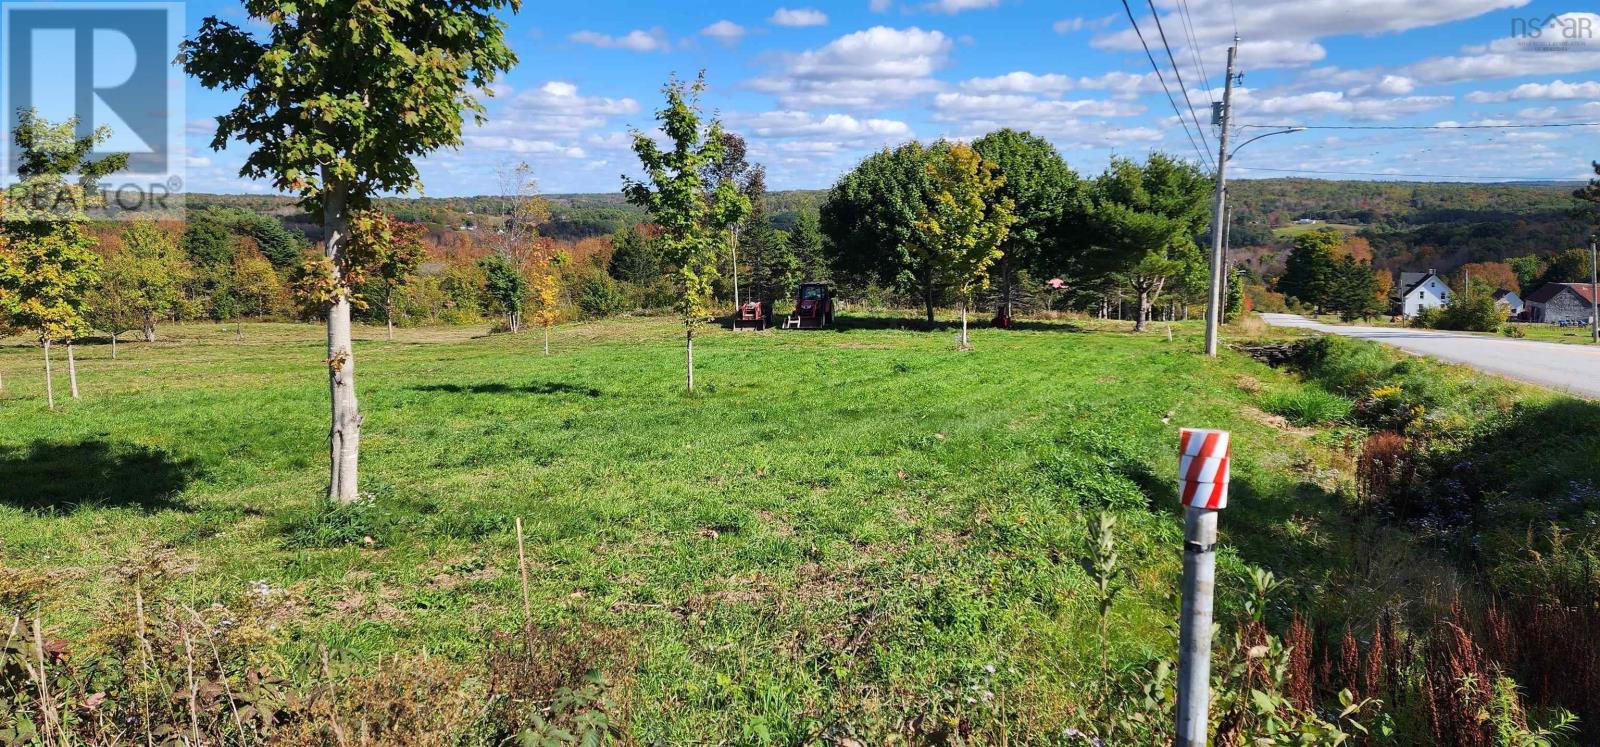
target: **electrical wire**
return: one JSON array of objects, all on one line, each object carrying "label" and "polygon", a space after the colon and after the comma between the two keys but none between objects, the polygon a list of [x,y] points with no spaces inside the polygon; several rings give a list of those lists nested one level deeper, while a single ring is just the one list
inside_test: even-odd
[{"label": "electrical wire", "polygon": [[1157,63],[1138,25],[1128,0],[1121,0],[1128,18],[1154,70],[1160,84],[1191,145],[1200,156],[1202,163],[1211,164],[1209,153],[1200,147],[1183,116],[1172,95],[1160,67]]},{"label": "electrical wire", "polygon": [[[1154,0],[1147,0],[1157,27],[1161,43],[1165,50],[1189,112],[1190,116],[1208,153],[1212,148],[1206,136],[1206,128],[1201,127],[1179,66],[1165,34],[1163,25],[1154,4]],[[1211,160],[1214,169],[1216,162]]]},{"label": "electrical wire", "polygon": [[1467,179],[1483,181],[1572,182],[1581,182],[1583,178],[1575,177],[1541,176],[1452,175],[1405,173],[1347,171],[1275,168],[1243,166],[1234,166],[1231,168],[1254,171],[1300,174],[1400,177],[1450,179]]},{"label": "electrical wire", "polygon": [[1244,124],[1239,126],[1243,128],[1269,128],[1284,129],[1293,128],[1309,130],[1453,130],[1498,129],[1560,128],[1573,127],[1600,127],[1600,122],[1571,122],[1562,123],[1497,124],[1433,125],[1288,125]]},{"label": "electrical wire", "polygon": [[1188,40],[1188,45],[1193,59],[1202,77],[1202,82],[1206,90],[1208,101],[1215,105],[1216,98],[1210,83],[1210,76],[1199,50],[1198,36],[1195,31],[1187,0],[1178,0],[1178,6]]}]

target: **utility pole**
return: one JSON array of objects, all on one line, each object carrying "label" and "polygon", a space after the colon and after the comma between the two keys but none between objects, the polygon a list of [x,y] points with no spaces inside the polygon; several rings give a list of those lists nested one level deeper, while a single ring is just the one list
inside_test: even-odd
[{"label": "utility pole", "polygon": [[1597,248],[1596,237],[1591,235],[1591,267],[1592,271],[1591,282],[1592,329],[1593,342],[1600,343],[1600,252]]},{"label": "utility pole", "polygon": [[1206,355],[1212,357],[1217,356],[1219,327],[1222,313],[1222,294],[1224,215],[1226,200],[1226,168],[1229,157],[1228,150],[1229,129],[1231,118],[1231,97],[1235,76],[1235,65],[1238,39],[1237,35],[1228,51],[1228,60],[1224,95],[1216,120],[1220,126],[1219,145],[1212,226],[1212,250],[1210,258],[1210,276],[1208,306],[1205,341]]},{"label": "utility pole", "polygon": [[1221,319],[1225,322],[1226,307],[1231,291],[1231,270],[1230,266],[1231,242],[1231,224],[1232,208],[1231,203],[1226,206],[1223,228],[1223,265],[1221,301],[1222,315]]}]

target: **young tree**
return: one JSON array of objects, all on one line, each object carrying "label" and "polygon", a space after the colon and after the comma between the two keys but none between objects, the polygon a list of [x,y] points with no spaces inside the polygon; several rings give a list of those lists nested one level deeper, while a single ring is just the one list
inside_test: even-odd
[{"label": "young tree", "polygon": [[774,225],[768,212],[764,168],[758,166],[746,177],[744,191],[752,206],[739,233],[750,270],[746,299],[765,302],[770,313],[779,299],[791,298],[804,278],[800,263],[786,235]]},{"label": "young tree", "polygon": [[1044,276],[1063,270],[1062,243],[1056,240],[1068,215],[1078,209],[1074,204],[1081,196],[1081,180],[1048,141],[1029,132],[1001,129],[976,140],[971,145],[987,163],[993,164],[1004,179],[1000,194],[1014,202],[1016,219],[1002,247],[1002,255],[996,264],[995,273],[1000,284],[999,298],[1004,316],[1010,318],[1018,272],[1035,271]]},{"label": "young tree", "polygon": [[[720,135],[721,147],[719,159],[701,169],[706,191],[713,193],[724,184],[728,184],[752,200],[763,199],[765,194],[764,169],[759,166],[752,167],[748,160],[748,148],[746,140],[738,134],[724,131]],[[739,256],[742,222],[736,221],[728,227],[729,264],[731,275],[734,304],[736,308],[741,304],[739,277]]]},{"label": "young tree", "polygon": [[[548,248],[540,235],[540,227],[549,221],[550,203],[539,195],[536,181],[528,164],[519,163],[512,167],[499,172],[502,208],[505,219],[490,241],[494,251],[512,268],[526,276],[533,274]],[[510,321],[511,332],[518,333],[523,329],[520,307],[518,312]]]},{"label": "young tree", "polygon": [[559,318],[563,290],[562,285],[561,268],[570,262],[570,256],[565,252],[554,252],[547,247],[537,259],[531,286],[536,318],[543,331],[543,346],[545,355],[549,355],[549,344],[550,330]]},{"label": "young tree", "polygon": [[651,243],[645,239],[636,226],[630,225],[612,237],[613,250],[607,266],[608,273],[614,279],[640,286],[654,282],[661,274],[660,259]]},{"label": "young tree", "polygon": [[232,316],[236,324],[236,338],[242,339],[243,330],[242,322],[245,317],[260,317],[269,315],[281,307],[284,291],[282,283],[271,262],[251,240],[245,240],[236,250],[226,285]]},{"label": "young tree", "polygon": [[829,280],[830,273],[823,247],[823,238],[817,212],[810,209],[802,209],[797,216],[795,224],[788,236],[789,245],[799,264],[802,281],[811,280]]},{"label": "young tree", "polygon": [[377,191],[406,192],[421,185],[414,159],[429,152],[462,143],[463,111],[483,116],[477,93],[516,62],[496,10],[521,8],[519,0],[458,0],[448,3],[416,3],[399,0],[375,0],[356,6],[342,0],[250,0],[246,8],[252,20],[270,28],[265,40],[215,16],[205,18],[197,35],[180,45],[180,62],[206,88],[241,91],[240,104],[218,118],[212,147],[219,150],[235,139],[255,146],[241,170],[242,177],[269,178],[276,189],[299,194],[302,206],[319,216],[325,230],[323,258],[316,264],[323,286],[319,295],[328,326],[327,366],[331,404],[329,497],[342,503],[357,500],[360,417],[355,386],[355,363],[351,332],[349,210],[367,207]]},{"label": "young tree", "polygon": [[100,281],[89,292],[86,299],[87,308],[85,315],[88,327],[108,332],[111,343],[111,358],[117,360],[119,335],[134,328],[139,324],[140,317],[128,292],[128,284],[115,277],[127,271],[123,268],[125,252],[117,252],[102,260],[102,271]]},{"label": "young tree", "polygon": [[944,284],[954,289],[961,300],[962,327],[960,350],[970,350],[967,316],[975,291],[987,286],[989,268],[1002,257],[1001,247],[1015,218],[1013,201],[1000,193],[1006,180],[970,146],[943,142],[932,149],[927,167],[933,187],[931,203],[920,210],[914,227],[910,249],[913,256],[934,269],[934,274]]},{"label": "young tree", "polygon": [[[97,180],[126,166],[126,153],[89,159],[95,147],[112,136],[105,126],[84,137],[76,136],[76,117],[54,125],[31,110],[21,110],[12,136],[19,152],[19,183],[5,201],[0,219],[0,303],[15,325],[37,332],[45,357],[47,405],[53,410],[54,400],[49,347],[57,340],[66,341],[72,397],[79,397],[72,341],[88,330],[86,298],[98,279],[101,260],[92,250],[94,241],[84,230],[88,210],[102,201]],[[78,174],[78,184],[68,184],[67,176]]]},{"label": "young tree", "polygon": [[1085,218],[1093,248],[1084,259],[1085,267],[1122,277],[1137,298],[1136,332],[1147,330],[1151,308],[1169,280],[1185,271],[1186,262],[1200,256],[1193,240],[1209,222],[1209,179],[1199,168],[1161,153],[1153,153],[1143,165],[1124,158],[1114,159],[1110,167],[1090,185]]},{"label": "young tree", "polygon": [[189,267],[170,234],[151,221],[136,221],[128,226],[121,234],[123,249],[107,257],[101,288],[121,300],[138,319],[145,342],[154,342],[156,338],[156,321],[173,313],[181,303],[183,287],[190,277]]},{"label": "young tree", "polygon": [[394,340],[394,305],[396,295],[416,277],[426,256],[423,239],[426,229],[422,224],[404,222],[377,209],[357,212],[351,220],[352,241],[370,244],[367,252],[372,258],[372,267],[369,274],[384,313],[388,340]]},{"label": "young tree", "polygon": [[506,316],[508,329],[514,332],[520,329],[522,313],[529,293],[527,278],[510,261],[497,254],[486,256],[479,260],[479,265],[485,273],[485,298],[493,304],[493,308]]},{"label": "young tree", "polygon": [[732,182],[724,182],[709,192],[702,172],[723,160],[724,135],[720,121],[714,119],[704,128],[698,101],[706,86],[703,72],[691,85],[673,78],[662,88],[667,104],[655,114],[672,146],[665,151],[643,131],[633,131],[633,148],[647,176],[643,182],[624,176],[624,193],[629,201],[647,210],[661,234],[658,242],[675,271],[676,306],[685,329],[687,389],[693,391],[693,331],[710,316],[713,305],[712,295],[717,272],[717,237],[749,211],[749,201]]}]

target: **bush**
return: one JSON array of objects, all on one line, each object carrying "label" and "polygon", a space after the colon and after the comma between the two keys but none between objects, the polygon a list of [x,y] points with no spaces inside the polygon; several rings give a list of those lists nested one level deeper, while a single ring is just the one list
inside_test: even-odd
[{"label": "bush", "polygon": [[1316,426],[1341,421],[1349,416],[1354,404],[1344,397],[1318,388],[1308,387],[1293,391],[1282,391],[1268,395],[1263,405],[1267,411],[1285,418],[1292,424],[1300,426]]},{"label": "bush", "polygon": [[1498,332],[1505,320],[1505,313],[1489,294],[1482,293],[1476,294],[1455,294],[1448,304],[1438,311],[1436,318],[1431,318],[1429,326],[1436,329],[1461,331]]},{"label": "bush", "polygon": [[352,503],[342,504],[324,501],[314,511],[295,516],[282,527],[284,547],[292,549],[327,548],[351,545],[364,545],[371,546],[379,544],[384,516],[372,498],[362,498]]},{"label": "bush", "polygon": [[579,281],[577,292],[578,307],[586,318],[596,319],[619,315],[628,309],[629,303],[627,296],[613,279],[609,275],[594,273],[586,276]]}]

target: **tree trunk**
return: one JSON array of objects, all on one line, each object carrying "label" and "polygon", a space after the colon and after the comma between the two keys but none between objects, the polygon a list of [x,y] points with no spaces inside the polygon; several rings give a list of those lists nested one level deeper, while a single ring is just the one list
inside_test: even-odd
[{"label": "tree trunk", "polygon": [[386,299],[385,304],[385,312],[387,332],[387,338],[390,342],[394,340],[394,325],[393,318],[392,303]]},{"label": "tree trunk", "polygon": [[117,333],[113,332],[110,336],[111,342],[111,358],[116,361],[118,352],[117,347]]},{"label": "tree trunk", "polygon": [[689,327],[686,331],[687,376],[687,390],[692,393],[694,389],[694,372],[693,349],[693,329]]},{"label": "tree trunk", "polygon": [[548,324],[544,326],[544,354],[548,356],[550,352],[549,343],[550,329]]},{"label": "tree trunk", "polygon": [[965,351],[970,349],[968,334],[968,302],[963,301],[961,308],[961,318],[962,326],[960,350]]},{"label": "tree trunk", "polygon": [[[328,310],[328,369],[331,407],[329,499],[341,503],[354,502],[358,497],[358,468],[361,418],[355,388],[355,361],[352,339],[351,305],[347,297],[340,293]],[[326,232],[325,256],[334,263],[335,285],[342,286],[345,280],[337,274],[348,236],[346,208],[347,193],[342,185],[334,184],[325,191],[323,215]],[[328,176],[325,169],[324,176],[326,186]]]},{"label": "tree trunk", "polygon": [[73,399],[79,399],[80,396],[76,373],[74,353],[74,342],[70,337],[67,341],[67,357],[69,369],[69,374],[70,394]]},{"label": "tree trunk", "polygon": [[148,343],[152,343],[156,341],[155,321],[153,312],[147,311],[144,316],[143,325],[143,333],[144,341]]},{"label": "tree trunk", "polygon": [[926,323],[929,330],[933,329],[935,325],[935,318],[934,301],[935,291],[932,280],[930,276],[925,276],[923,280],[923,291],[926,315]]},{"label": "tree trunk", "polygon": [[736,315],[740,306],[740,291],[738,269],[738,257],[737,253],[738,245],[738,228],[736,226],[731,229],[731,240],[730,245],[731,253],[733,290],[734,294],[734,306]]},{"label": "tree trunk", "polygon": [[1149,292],[1145,290],[1137,290],[1138,302],[1138,309],[1135,328],[1135,332],[1143,332],[1147,330],[1151,307]]},{"label": "tree trunk", "polygon": [[47,406],[52,410],[54,409],[53,385],[53,379],[51,366],[50,353],[51,341],[46,337],[42,342],[44,357],[46,380]]}]

